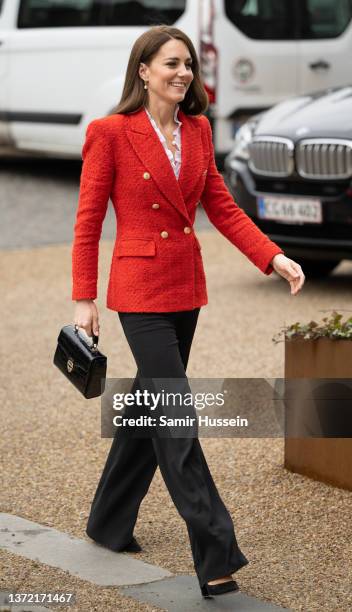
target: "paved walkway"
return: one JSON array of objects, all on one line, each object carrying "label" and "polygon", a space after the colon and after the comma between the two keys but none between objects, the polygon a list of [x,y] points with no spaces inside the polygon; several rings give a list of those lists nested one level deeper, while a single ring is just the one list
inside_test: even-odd
[{"label": "paved walkway", "polygon": [[[271,605],[241,593],[229,593],[213,600],[205,600],[201,598],[198,582],[194,576],[174,575],[161,567],[140,561],[129,553],[115,553],[86,540],[80,539],[59,531],[13,515],[2,513],[0,517],[0,548],[27,558],[65,571],[72,575],[100,586],[119,587],[122,592],[142,603],[150,603],[171,612],[187,611],[188,612],[208,610],[211,604],[212,610],[261,611],[266,612],[288,610],[275,605]],[[13,610],[25,612],[32,610],[39,612],[48,608],[37,606],[6,606],[6,592],[0,599],[1,610]]]}]

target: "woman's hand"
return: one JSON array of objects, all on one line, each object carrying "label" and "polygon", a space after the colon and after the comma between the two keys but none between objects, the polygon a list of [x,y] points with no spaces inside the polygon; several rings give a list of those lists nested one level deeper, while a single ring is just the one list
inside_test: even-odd
[{"label": "woman's hand", "polygon": [[278,254],[273,257],[271,264],[275,271],[289,282],[291,287],[291,294],[295,295],[299,292],[303,285],[305,280],[305,276],[300,265],[296,262],[282,254]]},{"label": "woman's hand", "polygon": [[84,299],[82,300],[77,300],[75,309],[74,318],[74,324],[81,328],[83,328],[90,337],[94,334],[94,335],[99,336],[99,317],[97,308],[93,300],[89,299]]}]

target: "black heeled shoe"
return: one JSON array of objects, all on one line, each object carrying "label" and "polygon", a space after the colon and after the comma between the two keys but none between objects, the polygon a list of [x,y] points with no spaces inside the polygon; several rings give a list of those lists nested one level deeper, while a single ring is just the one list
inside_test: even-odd
[{"label": "black heeled shoe", "polygon": [[133,536],[131,541],[121,549],[113,549],[110,547],[106,545],[99,542],[90,536],[88,537],[97,545],[101,547],[105,548],[109,550],[113,550],[113,552],[140,552],[143,550],[142,549],[135,537]]},{"label": "black heeled shoe", "polygon": [[141,552],[142,550],[141,546],[140,546],[135,537],[133,537],[131,541],[122,549],[117,552]]},{"label": "black heeled shoe", "polygon": [[212,596],[220,595],[229,592],[235,592],[239,590],[239,586],[235,580],[231,580],[213,585],[206,583],[201,586],[201,593],[204,598],[212,598]]}]

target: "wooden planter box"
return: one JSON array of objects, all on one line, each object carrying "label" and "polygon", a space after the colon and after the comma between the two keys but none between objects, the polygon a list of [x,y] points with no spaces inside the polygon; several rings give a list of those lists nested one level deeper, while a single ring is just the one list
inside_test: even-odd
[{"label": "wooden planter box", "polygon": [[[290,400],[286,406],[285,458],[284,465],[287,469],[336,486],[352,490],[352,437],[344,437],[352,435],[352,340],[320,338],[315,340],[305,340],[301,339],[285,340],[285,379],[306,379],[295,382],[287,380],[287,388],[293,390],[297,387],[302,391],[302,398],[296,397],[296,403]],[[334,380],[317,381],[307,379],[335,379],[346,379],[337,384]],[[300,427],[306,428],[306,433],[302,433],[304,437],[296,437]],[[306,383],[309,399],[304,401],[303,394]],[[329,389],[333,390],[329,399],[312,399],[312,397],[329,397]],[[315,437],[318,436],[328,436],[332,433],[340,437]],[[311,393],[314,384],[318,392]],[[319,396],[319,387],[325,391]]]}]

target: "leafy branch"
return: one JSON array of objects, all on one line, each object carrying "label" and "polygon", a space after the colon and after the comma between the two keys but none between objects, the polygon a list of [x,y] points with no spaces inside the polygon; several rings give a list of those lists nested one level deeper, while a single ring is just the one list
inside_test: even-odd
[{"label": "leafy branch", "polygon": [[306,324],[298,322],[282,327],[280,331],[272,337],[272,341],[275,343],[286,340],[294,339],[298,338],[306,340],[310,340],[324,337],[332,339],[352,339],[352,317],[347,318],[344,322],[342,319],[343,315],[335,311],[333,311],[329,317],[324,317],[320,324],[313,320]]}]

